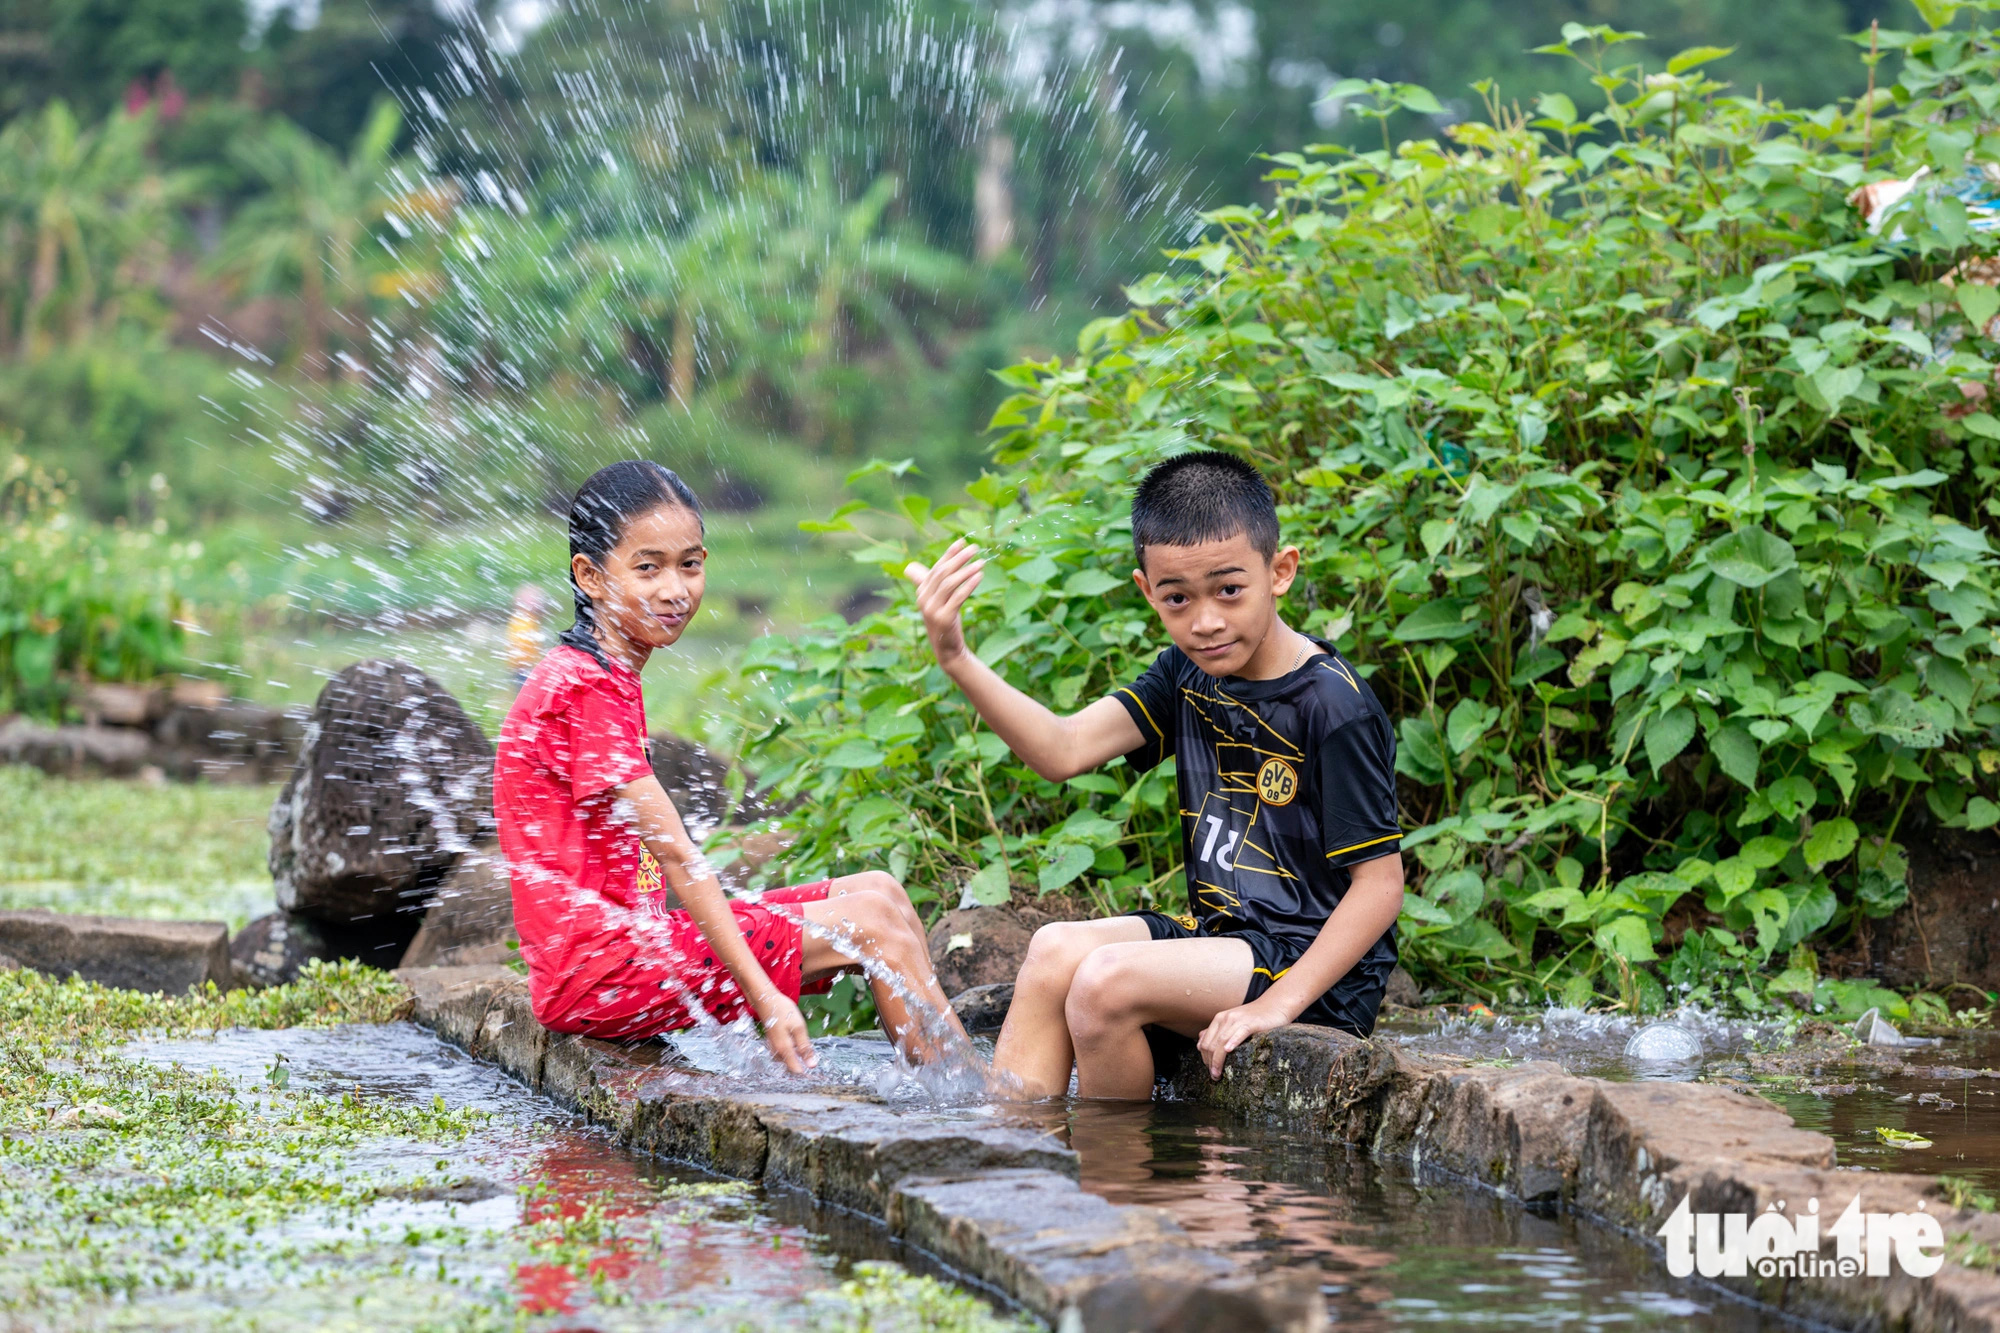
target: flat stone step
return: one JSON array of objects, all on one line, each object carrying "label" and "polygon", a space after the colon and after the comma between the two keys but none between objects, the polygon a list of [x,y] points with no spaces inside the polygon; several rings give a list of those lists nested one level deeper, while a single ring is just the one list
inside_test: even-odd
[{"label": "flat stone step", "polygon": [[20,965],[61,978],[79,976],[88,981],[119,989],[180,994],[211,981],[224,989],[232,983],[227,926],[221,922],[162,921],[60,913],[38,910],[0,911],[0,952]]},{"label": "flat stone step", "polygon": [[1160,1210],[1116,1205],[1079,1189],[1077,1155],[1046,1134],[975,1117],[892,1109],[857,1093],[752,1091],[670,1064],[658,1043],[627,1046],[551,1033],[533,1020],[524,977],[501,965],[405,969],[397,973],[414,994],[414,1020],[551,1097],[613,1128],[630,1147],[726,1174],[808,1193],[817,1200],[879,1219],[890,1234],[964,1280],[990,1289],[1065,1330],[1176,1333],[1210,1329],[1311,1333],[1327,1325],[1317,1280],[1252,1274],[1238,1258],[1204,1249]]}]

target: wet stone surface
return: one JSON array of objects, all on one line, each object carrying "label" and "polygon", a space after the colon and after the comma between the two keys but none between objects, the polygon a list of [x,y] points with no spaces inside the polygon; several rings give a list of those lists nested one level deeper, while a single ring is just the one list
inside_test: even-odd
[{"label": "wet stone surface", "polygon": [[1735,1331],[1793,1326],[1701,1284],[1674,1282],[1637,1241],[1571,1216],[1540,1215],[1448,1178],[1426,1179],[1401,1162],[1372,1163],[1365,1155],[1272,1126],[1244,1124],[1184,1101],[1141,1108],[1077,1106],[1048,1112],[1083,1162],[1082,1186],[1112,1202],[1161,1208],[1203,1246],[1244,1259],[1256,1273],[1311,1273],[1320,1286],[1336,1328],[1383,1329],[1419,1326],[1573,1328],[1601,1326]]},{"label": "wet stone surface", "polygon": [[[1552,1010],[1519,1018],[1400,1018],[1383,1024],[1382,1033],[1406,1052],[1502,1066],[1528,1060],[1551,1061],[1568,1073],[1615,1080],[1698,1081],[1732,1087],[1767,1098],[1788,1112],[1800,1127],[1829,1136],[1842,1168],[1948,1174],[2000,1195],[2000,1032],[1976,1029],[1916,1040],[1935,1044],[1869,1045],[1856,1041],[1853,1024],[1812,1021],[1789,1032],[1775,1025],[1723,1020],[1697,1011],[1645,1022],[1613,1015]],[[1665,1056],[1681,1055],[1690,1040],[1701,1048],[1692,1058],[1642,1058],[1634,1048],[1651,1039],[1653,1050]],[[1915,1135],[1929,1146],[1895,1146],[1895,1134]]]}]

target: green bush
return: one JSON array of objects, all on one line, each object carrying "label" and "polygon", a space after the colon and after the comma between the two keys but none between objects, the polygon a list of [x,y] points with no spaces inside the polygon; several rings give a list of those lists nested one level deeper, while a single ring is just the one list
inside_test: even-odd
[{"label": "green bush", "polygon": [[79,680],[126,682],[151,680],[179,666],[185,636],[182,603],[162,562],[162,542],[149,532],[95,525],[73,513],[66,489],[54,476],[9,450],[0,454],[0,714],[18,711],[60,718],[71,686]]},{"label": "green bush", "polygon": [[[962,532],[998,555],[970,615],[971,642],[1018,686],[1067,708],[1140,671],[1165,638],[1129,583],[1127,498],[1134,476],[1156,458],[1196,445],[1240,451],[1273,478],[1305,566],[1287,614],[1340,643],[1396,718],[1411,890],[1401,927],[1404,957],[1433,978],[1486,996],[1659,1007],[1670,994],[1758,1007],[1798,986],[1762,975],[1802,942],[1826,941],[1906,901],[1904,835],[1916,811],[1950,828],[2000,823],[1993,523],[2000,422],[1987,408],[2000,290],[1947,276],[1996,247],[1974,206],[1990,187],[1972,163],[2000,160],[1989,108],[2000,56],[1988,27],[1879,36],[1901,72],[1870,97],[1806,112],[1735,94],[1698,72],[1717,51],[1690,51],[1654,73],[1612,62],[1624,34],[1570,24],[1559,48],[1587,62],[1606,105],[1588,116],[1557,95],[1523,113],[1488,88],[1489,119],[1371,153],[1325,148],[1275,157],[1276,206],[1223,208],[1173,270],[1128,288],[1134,310],[1086,328],[1075,359],[1014,367],[997,461],[962,508],[842,511],[831,523],[876,537],[857,557],[893,569]],[[1016,764],[932,665],[906,594],[884,613],[752,654],[782,717],[754,746],[779,781],[810,796],[801,848],[820,865],[877,863],[989,899],[1082,884],[1107,908],[1181,899],[1172,782],[1114,767],[1056,787]],[[1931,175],[1875,236],[1845,197],[1859,184],[1925,168]],[[1428,93],[1380,84],[1364,89],[1380,113]]]}]

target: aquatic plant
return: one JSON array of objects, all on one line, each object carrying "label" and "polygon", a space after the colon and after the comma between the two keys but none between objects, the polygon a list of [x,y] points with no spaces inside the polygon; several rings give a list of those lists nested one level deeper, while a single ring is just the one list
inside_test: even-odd
[{"label": "aquatic plant", "polygon": [[[1424,140],[1389,143],[1387,115],[1435,100],[1420,88],[1349,80],[1336,93],[1385,118],[1381,149],[1314,148],[1271,158],[1275,204],[1212,211],[1207,234],[1127,291],[1133,308],[1088,325],[1073,357],[1012,367],[992,472],[955,505],[843,506],[822,527],[870,537],[857,556],[893,577],[905,560],[964,533],[996,557],[968,617],[971,642],[1013,682],[1066,708],[1141,671],[1164,640],[1129,580],[1127,494],[1140,469],[1194,445],[1239,451],[1271,475],[1305,565],[1286,612],[1355,659],[1398,722],[1411,890],[1401,925],[1404,958],[1432,978],[1484,996],[1660,1008],[1670,987],[1699,1002],[1770,1003],[1766,967],[1803,942],[1834,945],[1907,901],[1905,835],[1917,817],[1972,831],[2000,825],[1991,522],[2000,512],[2000,419],[1993,414],[1992,162],[2000,160],[1989,100],[2000,58],[1985,2],[1923,11],[1946,27],[1875,34],[1869,94],[1815,110],[1788,109],[1704,76],[1719,49],[1693,49],[1654,69],[1618,63],[1631,34],[1571,23],[1551,52],[1583,61],[1605,101],[1593,111],[1553,94],[1523,105],[1482,84],[1487,115]],[[907,594],[873,617],[751,650],[745,669],[766,683],[782,719],[755,738],[753,762],[811,802],[796,820],[811,866],[881,864],[986,902],[1082,886],[1106,910],[1179,901],[1180,829],[1169,776],[1110,768],[1057,787],[1016,764],[932,666]],[[1850,190],[1924,174],[1870,223]]]}]

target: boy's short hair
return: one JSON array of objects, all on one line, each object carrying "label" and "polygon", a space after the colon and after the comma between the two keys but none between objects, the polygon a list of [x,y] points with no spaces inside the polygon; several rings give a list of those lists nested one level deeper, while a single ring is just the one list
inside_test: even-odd
[{"label": "boy's short hair", "polygon": [[1142,570],[1148,546],[1189,546],[1244,535],[1268,563],[1275,555],[1281,537],[1273,494],[1257,468],[1231,454],[1210,450],[1193,450],[1158,463],[1145,474],[1135,491],[1132,507],[1132,532],[1135,555]]}]

